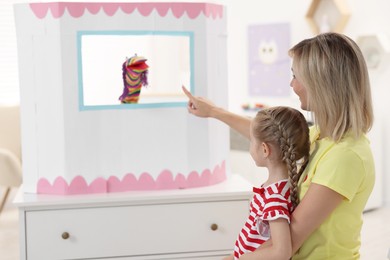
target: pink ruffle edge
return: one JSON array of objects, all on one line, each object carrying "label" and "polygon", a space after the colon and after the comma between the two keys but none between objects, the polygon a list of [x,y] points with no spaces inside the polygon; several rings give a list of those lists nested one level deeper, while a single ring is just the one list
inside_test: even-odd
[{"label": "pink ruffle edge", "polygon": [[37,184],[37,193],[42,194],[72,195],[77,194],[107,193],[116,192],[121,192],[139,190],[153,190],[176,189],[182,189],[208,186],[216,184],[226,180],[226,173],[225,160],[221,164],[216,166],[213,171],[206,169],[200,174],[195,171],[191,172],[187,177],[182,174],[178,174],[174,179],[172,172],[168,170],[163,170],[156,180],[148,173],[141,174],[137,180],[135,175],[130,173],[125,175],[122,180],[118,179],[116,176],[112,176],[107,179],[101,178],[97,178],[88,185],[83,176],[77,176],[68,184],[66,180],[61,176],[57,177],[52,184],[45,178],[40,178]]},{"label": "pink ruffle edge", "polygon": [[152,11],[156,10],[161,17],[165,16],[170,9],[176,18],[180,18],[186,12],[189,18],[194,19],[198,17],[202,13],[208,18],[212,17],[214,19],[223,17],[223,6],[221,5],[204,3],[131,3],[93,3],[71,2],[55,2],[53,3],[31,3],[30,6],[31,10],[33,11],[37,18],[41,19],[45,18],[49,10],[54,18],[60,18],[64,13],[66,9],[72,17],[77,18],[83,16],[85,10],[94,15],[102,9],[107,16],[112,16],[120,9],[127,14],[131,14],[136,8],[140,14],[144,16],[149,16]]}]

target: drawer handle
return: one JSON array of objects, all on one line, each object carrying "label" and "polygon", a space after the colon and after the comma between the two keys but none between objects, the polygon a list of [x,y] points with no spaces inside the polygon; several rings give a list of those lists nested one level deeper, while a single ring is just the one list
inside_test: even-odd
[{"label": "drawer handle", "polygon": [[218,229],[218,225],[214,223],[210,226],[211,230],[216,231]]},{"label": "drawer handle", "polygon": [[61,235],[64,240],[68,239],[70,236],[68,232],[63,232],[62,235]]}]

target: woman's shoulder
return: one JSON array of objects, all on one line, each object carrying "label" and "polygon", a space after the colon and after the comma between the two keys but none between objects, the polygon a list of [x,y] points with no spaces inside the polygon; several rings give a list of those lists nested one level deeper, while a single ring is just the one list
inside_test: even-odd
[{"label": "woman's shoulder", "polygon": [[353,152],[357,153],[366,152],[371,152],[371,148],[369,140],[365,134],[363,134],[358,137],[355,136],[351,133],[346,133],[340,141],[336,142],[335,143],[334,148],[338,150],[340,150],[340,152]]},{"label": "woman's shoulder", "polygon": [[348,133],[338,142],[328,139],[321,140],[321,142],[319,142],[319,146],[326,147],[324,150],[323,159],[332,160],[339,162],[350,164],[351,163],[363,163],[361,164],[371,163],[373,160],[371,148],[370,143],[367,137],[363,135],[356,137],[349,133]]},{"label": "woman's shoulder", "polygon": [[326,146],[332,149],[333,151],[338,150],[341,152],[353,151],[370,150],[370,142],[365,133],[357,137],[352,134],[354,133],[349,132],[345,133],[343,137],[338,141],[333,140],[329,137],[320,137],[321,135],[320,130],[315,126],[310,126],[310,138],[312,145],[314,142],[318,146],[322,147]]}]

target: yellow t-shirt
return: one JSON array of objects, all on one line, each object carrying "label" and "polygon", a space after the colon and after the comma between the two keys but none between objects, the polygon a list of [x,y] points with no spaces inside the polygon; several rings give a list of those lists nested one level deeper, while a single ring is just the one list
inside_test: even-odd
[{"label": "yellow t-shirt", "polygon": [[360,250],[360,235],[362,224],[362,213],[373,188],[375,180],[375,174],[374,163],[369,142],[365,136],[355,139],[351,134],[346,134],[340,142],[336,143],[328,138],[318,139],[319,132],[315,127],[311,127],[310,131],[311,147],[312,150],[309,164],[302,175],[299,183],[300,191],[300,200],[304,197],[311,183],[319,184],[327,187],[335,191],[345,197],[343,201],[331,214],[320,227],[311,234],[292,259],[297,260],[305,259],[314,260],[325,259],[339,260],[360,259],[359,248]]}]

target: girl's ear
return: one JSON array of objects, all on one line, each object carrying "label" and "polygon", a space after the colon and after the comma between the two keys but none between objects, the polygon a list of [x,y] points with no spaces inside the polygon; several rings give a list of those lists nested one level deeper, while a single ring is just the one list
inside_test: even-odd
[{"label": "girl's ear", "polygon": [[264,157],[264,158],[268,158],[270,156],[271,152],[271,148],[267,143],[263,142],[262,141],[261,147]]}]

